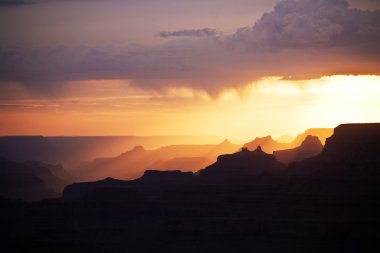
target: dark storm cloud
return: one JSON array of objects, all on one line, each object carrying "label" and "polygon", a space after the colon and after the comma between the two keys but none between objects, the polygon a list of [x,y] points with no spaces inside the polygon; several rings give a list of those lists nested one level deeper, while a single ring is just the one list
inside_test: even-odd
[{"label": "dark storm cloud", "polygon": [[3,6],[12,6],[27,5],[35,3],[34,1],[30,1],[24,0],[26,1],[20,0],[0,0],[0,7]]},{"label": "dark storm cloud", "polygon": [[28,90],[51,94],[57,91],[64,82],[76,80],[124,79],[158,79],[184,77],[189,78],[188,73],[186,73],[186,64],[181,61],[179,57],[186,57],[190,51],[180,46],[172,46],[168,44],[164,47],[156,48],[137,48],[93,47],[84,46],[74,47],[61,46],[45,48],[8,48],[0,50],[0,77],[2,81],[11,82],[19,82],[25,85]]},{"label": "dark storm cloud", "polygon": [[159,35],[159,36],[163,38],[172,37],[214,37],[218,35],[217,31],[215,29],[205,28],[203,29],[197,29],[181,30],[169,32],[165,31],[160,32]]},{"label": "dark storm cloud", "polygon": [[[133,84],[143,88],[159,90],[174,86],[183,86],[207,91],[211,95],[215,95],[227,88],[235,88],[266,76],[283,76],[287,78],[308,78],[336,74],[380,74],[380,11],[366,11],[350,8],[345,0],[285,0],[278,3],[272,11],[263,15],[252,27],[242,28],[232,35],[212,40],[207,39],[193,40],[185,39],[173,40],[160,46],[139,46],[123,48],[109,47],[69,47],[65,46],[45,48],[4,48],[0,50],[0,81],[19,82],[29,90],[41,94],[59,94],[59,90],[65,82],[77,80],[92,80],[127,79],[132,80]],[[169,33],[163,36],[203,36],[215,32],[206,33],[199,30],[187,30]]]}]

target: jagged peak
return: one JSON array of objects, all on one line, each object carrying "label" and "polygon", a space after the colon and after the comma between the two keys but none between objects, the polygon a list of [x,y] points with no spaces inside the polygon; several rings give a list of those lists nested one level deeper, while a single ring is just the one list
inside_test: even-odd
[{"label": "jagged peak", "polygon": [[245,155],[260,155],[264,154],[267,155],[267,153],[265,153],[262,149],[260,145],[258,145],[256,149],[257,150],[251,151],[246,147],[242,147],[240,152],[238,153]]}]

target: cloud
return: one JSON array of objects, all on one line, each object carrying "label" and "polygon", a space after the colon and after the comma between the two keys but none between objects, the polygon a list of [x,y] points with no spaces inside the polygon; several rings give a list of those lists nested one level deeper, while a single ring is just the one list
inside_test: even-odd
[{"label": "cloud", "polygon": [[159,33],[159,36],[163,38],[174,37],[206,37],[206,38],[210,37],[214,37],[218,35],[217,31],[215,29],[205,28],[203,29],[198,29],[180,30],[171,32],[163,31]]},{"label": "cloud", "polygon": [[366,11],[350,8],[348,2],[344,0],[283,0],[277,4],[272,12],[264,14],[260,20],[252,27],[241,28],[229,38],[229,43],[233,46],[242,46],[251,50],[266,49],[300,48],[309,47],[321,48],[319,47],[335,47],[350,46],[369,43],[377,45],[380,41],[380,11]]},{"label": "cloud", "polygon": [[182,39],[169,41],[157,46],[99,47],[82,46],[76,47],[63,46],[34,48],[20,48],[10,47],[0,49],[0,81],[20,83],[30,92],[47,96],[59,96],[61,88],[68,82],[78,80],[129,80],[138,87],[160,91],[174,86],[206,91],[212,96],[216,96],[226,89],[236,88],[267,76],[281,76],[288,78],[304,79],[337,74],[380,74],[380,11],[366,11],[350,8],[345,0],[285,0],[278,3],[271,12],[265,14],[251,27],[246,27],[229,36],[219,36],[211,40],[207,38],[216,34],[215,30],[186,30],[161,34],[161,36],[201,36],[199,40]]},{"label": "cloud", "polygon": [[3,6],[16,6],[27,5],[35,3],[34,1],[24,0],[0,0],[0,7]]}]

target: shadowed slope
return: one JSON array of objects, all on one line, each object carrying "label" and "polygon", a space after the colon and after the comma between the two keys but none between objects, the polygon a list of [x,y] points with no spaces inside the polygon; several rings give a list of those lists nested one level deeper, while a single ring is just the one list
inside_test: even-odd
[{"label": "shadowed slope", "polygon": [[281,162],[287,165],[288,164],[292,162],[299,161],[318,155],[322,150],[323,146],[317,136],[307,136],[306,138],[299,147],[291,149],[276,151],[273,152],[274,156]]},{"label": "shadowed slope", "polygon": [[56,166],[44,164],[39,162],[31,161],[21,163],[15,162],[2,158],[0,158],[0,194],[11,199],[22,199],[28,201],[34,201],[46,198],[50,198],[59,197],[65,185],[67,185],[70,181],[70,176],[66,173],[61,165]]}]

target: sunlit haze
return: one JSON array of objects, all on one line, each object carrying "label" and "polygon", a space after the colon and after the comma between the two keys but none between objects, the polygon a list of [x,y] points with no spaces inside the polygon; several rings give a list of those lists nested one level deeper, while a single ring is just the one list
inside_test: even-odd
[{"label": "sunlit haze", "polygon": [[[380,76],[328,76],[304,81],[284,80],[279,77],[268,77],[241,88],[228,90],[213,99],[207,93],[186,88],[173,88],[161,93],[147,91],[131,87],[127,81],[89,81],[67,84],[61,93],[65,95],[58,99],[18,99],[7,102],[3,100],[1,105],[2,115],[0,122],[2,135],[166,135],[214,135],[239,141],[245,141],[256,136],[272,134],[276,137],[286,134],[294,135],[312,127],[333,127],[346,122],[374,122],[380,120]],[[9,85],[13,89],[25,94],[18,85]]]}]

